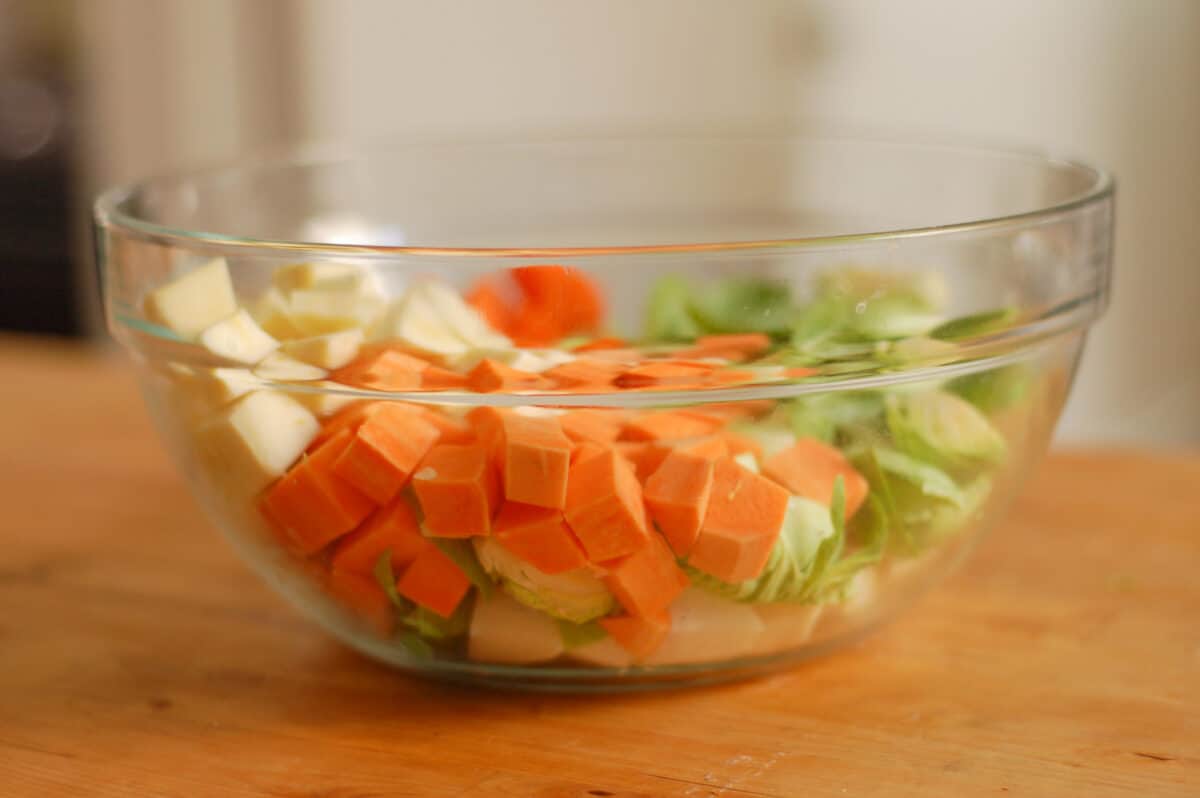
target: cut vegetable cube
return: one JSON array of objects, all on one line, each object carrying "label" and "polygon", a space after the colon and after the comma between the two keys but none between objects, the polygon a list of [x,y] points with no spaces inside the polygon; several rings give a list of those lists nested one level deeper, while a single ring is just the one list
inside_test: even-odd
[{"label": "cut vegetable cube", "polygon": [[700,350],[715,351],[734,351],[745,357],[752,357],[762,354],[771,347],[771,338],[764,333],[728,333],[702,336],[696,340],[695,344]]},{"label": "cut vegetable cube", "polygon": [[210,326],[237,313],[238,307],[225,259],[215,258],[151,292],[144,300],[144,311],[149,320],[168,328],[183,338],[189,340],[193,339]]},{"label": "cut vegetable cube", "polygon": [[499,445],[505,497],[511,501],[545,507],[560,509],[566,505],[568,472],[571,442],[563,433],[557,417],[531,417],[510,413],[501,416]]},{"label": "cut vegetable cube", "polygon": [[328,574],[327,586],[331,595],[353,613],[364,620],[371,628],[381,635],[390,634],[394,627],[394,613],[391,601],[380,585],[371,577],[353,571],[335,570]]},{"label": "cut vegetable cube", "polygon": [[321,335],[285,341],[282,345],[282,351],[286,354],[308,364],[327,369],[339,369],[352,362],[358,354],[364,338],[363,332],[359,327]]},{"label": "cut vegetable cube", "polygon": [[689,584],[687,576],[677,565],[675,559],[667,545],[656,535],[650,533],[648,543],[635,552],[604,564],[605,574],[602,580],[628,613],[642,617],[652,617],[666,610],[675,599]]},{"label": "cut vegetable cube", "polygon": [[366,276],[365,270],[361,267],[351,264],[323,262],[308,262],[284,265],[275,269],[272,274],[273,287],[286,294],[299,290],[333,286],[338,287],[358,287]]},{"label": "cut vegetable cube", "polygon": [[424,548],[433,544],[421,534],[415,514],[404,498],[397,498],[392,503],[377,510],[358,528],[338,541],[331,556],[330,565],[333,570],[351,571],[368,576],[372,575],[381,555],[388,551],[393,569],[398,573],[416,558]]},{"label": "cut vegetable cube", "polygon": [[672,448],[666,444],[641,441],[620,441],[615,444],[616,451],[628,462],[634,466],[636,478],[642,483],[651,476],[670,452]]},{"label": "cut vegetable cube", "polygon": [[396,585],[397,592],[421,606],[431,610],[444,618],[449,618],[470,589],[471,581],[453,560],[434,545],[430,545],[421,552],[406,569]]},{"label": "cut vegetable cube", "polygon": [[387,403],[380,401],[364,401],[360,400],[346,406],[338,411],[329,419],[325,423],[308,448],[313,450],[327,440],[344,430],[355,431],[362,422],[371,414],[383,407]]},{"label": "cut vegetable cube", "polygon": [[577,443],[589,441],[605,445],[610,444],[616,440],[621,432],[622,420],[618,414],[601,410],[592,410],[585,409],[568,411],[559,419],[562,429],[568,438]]},{"label": "cut vegetable cube", "polygon": [[566,524],[562,512],[558,510],[511,502],[505,503],[493,524],[493,535],[505,548],[543,573],[553,575],[584,567],[587,563],[587,558],[581,546]]},{"label": "cut vegetable cube", "polygon": [[424,514],[424,526],[428,535],[446,537],[467,537],[489,534],[493,512],[499,502],[499,490],[495,472],[489,463],[484,448],[479,445],[456,445],[438,444],[431,449],[412,478],[412,484]]},{"label": "cut vegetable cube", "polygon": [[690,553],[689,565],[729,583],[740,582],[757,577],[765,565],[784,522],[789,496],[788,492],[769,479],[751,472],[739,465],[732,459],[717,460],[707,511],[698,537]]},{"label": "cut vegetable cube", "polygon": [[755,648],[763,633],[764,625],[752,605],[728,600],[701,589],[692,588],[683,592],[670,608],[670,631],[657,649],[644,658],[644,663],[657,665],[720,661],[749,656],[755,652]]},{"label": "cut vegetable cube", "polygon": [[282,530],[301,554],[312,554],[359,525],[376,507],[370,499],[332,473],[331,465],[350,443],[351,432],[343,430],[294,467],[268,490],[262,500],[264,514]]},{"label": "cut vegetable cube", "polygon": [[420,386],[422,390],[434,391],[445,390],[461,390],[467,388],[467,379],[465,375],[436,366],[430,365],[421,372],[421,379]]},{"label": "cut vegetable cube", "polygon": [[303,405],[320,418],[328,418],[347,407],[360,401],[354,396],[334,392],[345,388],[341,384],[323,380],[315,383],[311,387],[322,389],[314,392],[305,392],[295,391],[290,394],[296,401]]},{"label": "cut vegetable cube", "polygon": [[713,481],[714,463],[713,459],[680,450],[669,453],[659,468],[645,481],[645,500],[651,518],[673,550],[679,557],[686,557],[694,545],[707,510]]},{"label": "cut vegetable cube", "polygon": [[486,357],[467,373],[467,384],[470,389],[483,393],[505,390],[530,390],[545,387],[549,384],[540,374],[516,369]]},{"label": "cut vegetable cube", "polygon": [[554,382],[560,388],[581,391],[585,390],[592,391],[610,388],[618,376],[625,368],[623,364],[594,358],[580,358],[555,366],[545,371],[543,375]]},{"label": "cut vegetable cube", "polygon": [[627,422],[621,431],[621,439],[631,441],[650,441],[675,440],[705,436],[713,433],[721,426],[719,422],[698,418],[677,412],[663,411],[642,414]]},{"label": "cut vegetable cube", "polygon": [[866,499],[869,488],[867,481],[849,462],[839,450],[814,438],[801,438],[793,445],[767,458],[763,464],[763,473],[795,494],[818,502],[828,507],[832,501],[834,484],[838,476],[843,477],[845,494],[845,518],[850,518],[856,513]]},{"label": "cut vegetable cube", "polygon": [[578,353],[604,350],[619,349],[625,349],[629,347],[629,343],[624,339],[613,336],[601,336],[603,337],[594,338],[573,348],[572,351]]},{"label": "cut vegetable cube", "polygon": [[664,611],[651,617],[624,615],[601,618],[598,622],[619,645],[630,654],[634,661],[641,661],[654,652],[665,640],[670,629],[670,615]]},{"label": "cut vegetable cube", "polygon": [[501,590],[496,590],[486,597],[481,595],[475,600],[468,635],[468,657],[474,661],[514,664],[528,664],[552,660],[562,654],[564,647],[561,634],[555,621],[549,615],[529,608],[518,602]]},{"label": "cut vegetable cube", "polygon": [[422,379],[421,373],[430,366],[427,361],[392,349],[385,349],[371,352],[335,372],[332,376],[333,380],[350,386],[387,391],[408,391],[421,388]]},{"label": "cut vegetable cube", "polygon": [[250,365],[258,362],[279,347],[279,342],[264,331],[245,310],[240,310],[231,316],[208,327],[199,336],[200,343],[210,352],[219,357]]},{"label": "cut vegetable cube", "polygon": [[601,454],[578,461],[570,467],[565,513],[567,521],[592,562],[602,562],[629,554],[645,546],[649,537],[640,487],[632,467],[612,449]]},{"label": "cut vegetable cube", "polygon": [[256,364],[253,369],[254,375],[264,380],[288,382],[316,381],[325,379],[328,375],[325,370],[300,361],[276,350],[265,357]]},{"label": "cut vegetable cube", "polygon": [[578,444],[572,449],[570,463],[573,465],[579,461],[608,451],[607,447],[586,440],[585,442]]},{"label": "cut vegetable cube", "polygon": [[263,330],[278,340],[285,340],[302,337],[304,333],[292,322],[288,315],[290,309],[285,296],[276,288],[272,287],[258,298],[254,306],[253,315]]},{"label": "cut vegetable cube", "polygon": [[294,289],[287,297],[288,317],[292,324],[306,336],[317,336],[369,325],[383,309],[383,299],[376,294],[365,292],[355,285],[335,288]]},{"label": "cut vegetable cube", "polygon": [[198,430],[197,440],[205,457],[213,464],[214,472],[246,494],[256,493],[285,472],[288,467],[298,459],[319,428],[317,421],[309,411],[283,393],[259,390],[247,394],[213,420]]},{"label": "cut vegetable cube", "polygon": [[661,361],[657,362],[643,363],[624,370],[614,381],[617,386],[630,389],[656,387],[677,390],[690,388],[705,387],[707,379],[714,369],[710,364]]},{"label": "cut vegetable cube", "polygon": [[427,420],[439,430],[438,443],[459,444],[472,443],[476,438],[474,430],[461,418],[433,408],[425,407],[423,411]]},{"label": "cut vegetable cube", "polygon": [[333,469],[337,475],[379,504],[385,504],[395,497],[438,438],[439,431],[418,408],[402,404],[388,403],[368,415],[356,429],[347,448],[334,464]]}]

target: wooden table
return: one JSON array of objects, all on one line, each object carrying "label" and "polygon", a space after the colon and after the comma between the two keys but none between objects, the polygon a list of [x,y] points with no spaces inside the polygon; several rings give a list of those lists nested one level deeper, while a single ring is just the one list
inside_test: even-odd
[{"label": "wooden table", "polygon": [[1007,522],[984,542],[967,566],[902,619],[859,645],[771,678],[721,687],[637,695],[578,697],[492,693],[445,686],[400,675],[346,650],[299,617],[248,573],[201,517],[155,440],[126,366],[114,356],[36,341],[0,338],[3,530],[0,580],[0,795],[191,796],[591,796],[1200,795],[1200,457],[1117,452],[1061,453],[1048,460]]}]

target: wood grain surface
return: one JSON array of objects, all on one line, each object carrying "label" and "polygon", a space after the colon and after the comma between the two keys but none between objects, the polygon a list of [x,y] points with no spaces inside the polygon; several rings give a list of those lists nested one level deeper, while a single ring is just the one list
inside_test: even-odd
[{"label": "wood grain surface", "polygon": [[348,651],[302,619],[251,575],[203,519],[154,438],[127,365],[114,355],[30,339],[0,338],[3,532],[0,560],[0,796],[581,796],[1200,795],[1200,456],[1115,452],[1057,453],[1039,470],[1008,521],[983,542],[966,566],[901,619],[854,647],[773,677],[720,687],[635,695],[574,697],[496,693],[440,685],[390,671]]}]

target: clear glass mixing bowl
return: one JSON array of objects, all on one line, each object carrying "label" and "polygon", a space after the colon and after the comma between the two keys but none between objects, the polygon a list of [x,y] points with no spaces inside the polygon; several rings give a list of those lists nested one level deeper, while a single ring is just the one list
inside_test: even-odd
[{"label": "clear glass mixing bowl", "polygon": [[95,203],[97,242],[109,329],[136,359],[151,413],[200,504],[248,562],[298,608],[355,649],[409,671],[490,684],[563,689],[616,688],[706,681],[762,672],[835,647],[892,615],[945,573],[1001,514],[1047,446],[1091,325],[1104,309],[1109,283],[1114,188],[1107,174],[1081,164],[1026,154],[873,140],[733,136],[498,143],[406,143],[357,149],[347,156],[305,152],[112,189]]}]

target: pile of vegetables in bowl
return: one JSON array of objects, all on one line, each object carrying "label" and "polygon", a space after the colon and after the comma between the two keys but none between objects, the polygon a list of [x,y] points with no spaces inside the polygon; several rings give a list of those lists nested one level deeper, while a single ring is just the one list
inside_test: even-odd
[{"label": "pile of vegetables in bowl", "polygon": [[[434,276],[414,276],[391,298],[369,266],[341,263],[285,263],[241,308],[225,261],[218,257],[164,283],[113,322],[154,367],[147,395],[211,511],[254,561],[340,635],[373,654],[413,668],[650,674],[771,663],[851,634],[894,607],[962,548],[994,502],[1006,471],[1025,458],[1027,422],[1000,424],[1040,402],[1039,363],[1030,359],[937,379],[901,380],[866,388],[853,378],[954,361],[963,343],[996,334],[1019,322],[1017,311],[1003,306],[960,318],[945,317],[946,288],[930,274],[832,267],[799,299],[784,280],[738,276],[702,283],[667,273],[649,287],[641,333],[623,338],[609,327],[602,288],[584,269],[542,264],[491,272],[459,288]],[[193,353],[187,357],[156,355],[145,341],[172,341]]]}]

